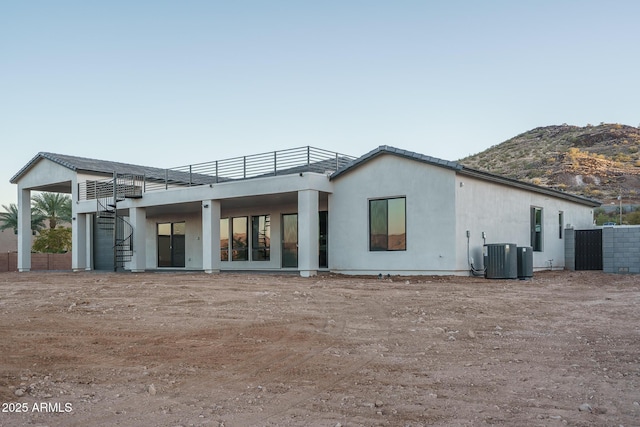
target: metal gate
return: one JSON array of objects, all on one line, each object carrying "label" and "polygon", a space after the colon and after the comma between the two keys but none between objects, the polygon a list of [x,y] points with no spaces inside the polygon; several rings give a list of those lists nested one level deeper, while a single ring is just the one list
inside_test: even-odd
[{"label": "metal gate", "polygon": [[603,270],[602,239],[602,229],[595,229],[593,230],[575,230],[575,270]]},{"label": "metal gate", "polygon": [[93,244],[93,258],[94,270],[110,271],[114,271],[114,242],[113,229],[107,229],[99,224],[100,219],[94,216],[94,225],[93,229],[94,235]]}]

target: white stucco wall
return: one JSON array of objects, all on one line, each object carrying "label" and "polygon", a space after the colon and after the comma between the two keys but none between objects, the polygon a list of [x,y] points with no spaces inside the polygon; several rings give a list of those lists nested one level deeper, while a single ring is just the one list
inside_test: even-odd
[{"label": "white stucco wall", "polygon": [[[403,274],[450,273],[456,267],[455,252],[455,200],[454,196],[455,174],[453,170],[427,164],[388,154],[384,154],[369,161],[349,172],[333,180],[334,190],[329,196],[329,266],[332,271],[350,274]],[[388,198],[400,196],[406,197],[406,251],[369,251],[369,199]]]},{"label": "white stucco wall", "polygon": [[69,169],[47,159],[41,159],[25,174],[19,179],[18,184],[19,189],[35,188],[58,183],[71,182],[71,189],[76,188],[75,184],[77,183],[75,172]]},{"label": "white stucco wall", "polygon": [[[311,190],[329,194],[327,203],[319,202],[318,210],[329,210],[329,267],[332,271],[354,274],[469,274],[468,256],[473,257],[477,267],[482,267],[482,232],[486,233],[486,243],[515,243],[520,246],[530,246],[530,210],[533,205],[543,209],[543,251],[534,253],[534,269],[549,268],[550,259],[554,268],[564,268],[564,239],[559,237],[558,212],[563,211],[565,227],[570,224],[577,228],[592,227],[593,208],[561,198],[491,182],[446,168],[389,154],[381,154],[331,181],[323,174],[306,173],[221,183],[212,185],[148,192],[140,199],[127,199],[118,203],[119,210],[132,207],[153,208],[153,214],[146,218],[145,269],[157,268],[157,223],[186,221],[185,252],[186,269],[203,269],[202,232],[202,213],[193,211],[192,206],[182,214],[175,208],[206,200],[221,200],[221,218],[271,214],[271,261],[227,261],[220,264],[222,270],[277,270],[281,268],[281,214],[297,212],[299,206],[290,195],[300,191]],[[369,199],[406,197],[406,251],[369,251]],[[96,212],[96,200],[77,202],[77,182],[104,177],[79,174],[43,158],[18,181],[18,193],[23,194],[22,190],[69,182],[74,195],[73,215]],[[89,264],[91,243],[87,241],[87,251]],[[269,197],[252,198],[257,195]]]},{"label": "white stucco wall", "polygon": [[547,195],[486,181],[465,175],[459,174],[456,178],[455,194],[456,198],[457,225],[455,235],[456,245],[457,270],[468,270],[467,257],[467,230],[469,230],[470,255],[474,260],[475,268],[483,267],[482,251],[483,243],[482,232],[486,232],[486,243],[514,243],[520,246],[531,246],[530,210],[532,206],[543,208],[543,251],[534,253],[533,257],[534,269],[546,269],[550,267],[550,259],[554,268],[564,268],[564,237],[559,239],[559,211],[563,212],[565,228],[569,223],[577,228],[592,228],[593,208],[573,202]]},{"label": "white stucco wall", "polygon": [[141,207],[168,205],[205,200],[222,200],[230,198],[247,197],[258,195],[280,194],[302,190],[311,189],[327,192],[332,188],[327,175],[306,172],[301,175],[297,174],[282,176],[274,176],[240,181],[236,181],[213,184],[209,186],[205,185],[200,186],[176,188],[164,190],[146,192],[141,199],[128,199],[120,203],[118,207],[125,208],[134,206]]}]

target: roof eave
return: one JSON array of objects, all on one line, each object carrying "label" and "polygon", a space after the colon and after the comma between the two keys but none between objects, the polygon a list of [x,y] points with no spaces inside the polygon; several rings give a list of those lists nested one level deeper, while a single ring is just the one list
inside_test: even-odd
[{"label": "roof eave", "polygon": [[463,166],[458,163],[428,156],[418,153],[384,145],[385,146],[380,146],[375,149],[352,161],[346,166],[330,175],[330,179],[332,180],[350,172],[365,163],[379,156],[386,154],[392,155],[436,166],[454,170],[461,170]]},{"label": "roof eave", "polygon": [[13,184],[17,184],[20,179],[30,170],[42,159],[46,159],[60,165],[72,170],[76,169],[71,165],[63,163],[54,158],[47,156],[48,153],[40,152],[36,155],[11,178],[9,182]]},{"label": "roof eave", "polygon": [[549,188],[539,186],[529,183],[513,179],[466,167],[464,167],[458,172],[461,174],[505,185],[539,193],[567,200],[592,207],[598,207],[602,205],[600,201]]}]

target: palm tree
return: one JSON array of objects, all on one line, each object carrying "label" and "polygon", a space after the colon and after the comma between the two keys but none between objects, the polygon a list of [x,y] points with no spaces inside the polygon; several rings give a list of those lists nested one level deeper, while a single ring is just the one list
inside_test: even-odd
[{"label": "palm tree", "polygon": [[47,192],[38,194],[32,198],[32,206],[36,213],[42,216],[49,221],[49,227],[54,230],[57,226],[58,222],[65,222],[70,223],[72,214],[71,203],[71,198],[67,195],[56,193],[48,193]]},{"label": "palm tree", "polygon": [[[2,205],[5,212],[0,212],[0,230],[3,231],[7,229],[13,229],[14,233],[17,234],[18,228],[18,209],[16,204],[10,204],[9,207]],[[34,233],[44,228],[44,223],[45,217],[37,212],[32,207],[31,218],[31,229]]]}]

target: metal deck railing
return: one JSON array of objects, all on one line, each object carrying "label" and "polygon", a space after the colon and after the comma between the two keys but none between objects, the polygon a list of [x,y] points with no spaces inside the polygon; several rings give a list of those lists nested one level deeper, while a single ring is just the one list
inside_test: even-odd
[{"label": "metal deck railing", "polygon": [[116,180],[118,180],[114,189],[114,178],[110,178],[101,180],[89,180],[79,183],[79,200],[85,200],[100,199],[106,197],[127,198],[134,198],[142,196],[145,178],[144,175],[126,174],[118,174]]},{"label": "metal deck railing", "polygon": [[[343,168],[356,158],[355,157],[313,147],[307,146],[291,149],[269,152],[166,169],[148,168],[150,172],[141,177],[133,186],[142,193],[173,188],[206,185],[237,180],[242,180],[272,176],[294,174],[304,172],[331,173]],[[113,184],[113,178],[101,181],[88,181],[79,183],[79,190],[80,200],[94,199]]]}]

